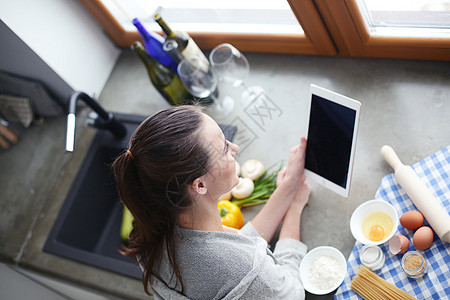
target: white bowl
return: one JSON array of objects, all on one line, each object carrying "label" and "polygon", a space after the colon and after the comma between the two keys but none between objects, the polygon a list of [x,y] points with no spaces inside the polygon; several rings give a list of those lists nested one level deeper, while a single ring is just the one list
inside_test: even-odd
[{"label": "white bowl", "polygon": [[[337,249],[333,247],[327,246],[321,246],[313,249],[306,254],[301,263],[300,268],[300,274],[304,289],[309,292],[313,294],[320,295],[324,295],[332,292],[340,286],[344,279],[346,274],[346,260],[343,254]],[[326,290],[320,289],[312,284],[310,281],[309,276],[311,272],[311,266],[315,258],[323,255],[328,256],[333,258],[337,260],[341,265],[342,269],[342,275],[338,282],[332,287]]]},{"label": "white bowl", "polygon": [[[383,200],[370,200],[363,203],[355,209],[351,217],[350,222],[350,229],[352,234],[356,240],[363,244],[378,245],[382,244],[386,242],[391,239],[397,230],[399,224],[399,220],[398,215],[396,211],[392,205],[387,202]],[[362,231],[362,224],[364,219],[369,215],[375,212],[384,212],[392,219],[393,223],[393,230],[387,237],[382,240],[378,241],[372,241],[365,237]]]}]

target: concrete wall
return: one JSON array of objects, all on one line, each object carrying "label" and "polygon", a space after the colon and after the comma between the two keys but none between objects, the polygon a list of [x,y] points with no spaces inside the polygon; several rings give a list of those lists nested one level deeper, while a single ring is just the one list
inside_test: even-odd
[{"label": "concrete wall", "polygon": [[63,101],[67,101],[67,90],[83,90],[89,94],[97,97],[100,93],[110,74],[120,53],[119,49],[112,43],[96,22],[77,0],[67,0],[63,1],[53,0],[28,1],[24,0],[0,0],[0,57],[0,69],[8,72],[44,82],[49,90]]},{"label": "concrete wall", "polygon": [[0,61],[0,71],[38,81],[44,85],[51,97],[63,105],[70,96],[73,90],[56,72],[52,69],[24,42],[4,23],[0,20],[0,32],[1,50]]}]

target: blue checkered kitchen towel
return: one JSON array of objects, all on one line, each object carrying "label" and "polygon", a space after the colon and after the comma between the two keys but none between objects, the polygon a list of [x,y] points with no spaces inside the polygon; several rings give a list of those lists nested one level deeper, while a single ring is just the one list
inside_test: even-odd
[{"label": "blue checkered kitchen towel", "polygon": [[[385,266],[374,273],[418,299],[450,299],[450,274],[449,270],[450,258],[450,244],[442,242],[436,234],[431,248],[421,252],[427,258],[428,269],[427,274],[419,279],[411,279],[406,276],[401,267],[401,259],[404,254],[394,255],[388,251],[388,242],[380,246],[386,257]],[[412,166],[417,175],[441,202],[446,209],[450,211],[450,146],[449,146],[417,163]],[[413,203],[395,179],[393,173],[384,177],[374,199],[383,199],[393,205],[399,216],[410,210],[417,210]],[[351,280],[358,272],[361,265],[359,251],[363,245],[357,240],[347,262],[347,274],[344,281],[335,294],[335,299],[363,299],[350,288]],[[410,250],[415,250],[412,241],[413,231],[406,229],[399,225],[398,232],[410,238]]]}]

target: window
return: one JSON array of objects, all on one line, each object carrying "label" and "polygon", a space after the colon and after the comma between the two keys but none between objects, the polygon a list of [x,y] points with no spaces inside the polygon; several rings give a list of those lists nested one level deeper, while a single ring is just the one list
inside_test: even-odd
[{"label": "window", "polygon": [[413,1],[407,0],[398,0],[394,1],[388,0],[359,0],[358,5],[366,23],[372,35],[381,36],[416,37],[432,37],[441,38],[450,37],[450,0],[417,0]]},{"label": "window", "polygon": [[[411,3],[423,0],[406,1],[398,0],[393,1],[381,0],[339,0],[330,1],[326,0],[314,0],[338,50],[338,55],[346,56],[367,57],[399,58],[404,59],[450,60],[450,36],[445,29],[438,34],[434,35],[425,28],[412,27],[405,22],[399,22],[395,26],[387,24],[380,17],[390,15],[392,19],[399,21],[401,15],[411,7]],[[402,2],[403,10],[396,12],[392,10],[393,4]],[[376,9],[372,3],[385,3],[382,9]],[[429,27],[428,29],[440,31],[440,28]],[[390,11],[383,10],[390,6]],[[426,0],[430,3],[435,0]]]},{"label": "window", "polygon": [[181,28],[189,33],[202,49],[209,50],[223,42],[230,42],[242,51],[256,52],[365,57],[375,57],[440,60],[450,60],[450,0],[316,0],[244,0],[211,1],[159,0],[152,1],[138,0],[80,0],[104,28],[118,46],[127,47],[140,38],[130,21],[135,17],[139,17],[149,29],[160,31],[152,17],[157,7],[162,6],[161,14],[174,29]]},{"label": "window", "polygon": [[160,12],[164,18],[168,20],[173,28],[181,28],[188,32],[216,32],[269,34],[285,34],[302,35],[303,31],[287,2],[282,0],[275,1],[245,0],[230,0],[221,2],[200,0],[191,1],[179,0],[159,0],[154,1],[140,0],[102,0],[101,2],[110,9],[115,11],[115,17],[127,31],[135,31],[134,27],[130,22],[135,16],[145,23],[146,27],[155,31],[161,30],[153,20],[153,16],[156,11]]}]

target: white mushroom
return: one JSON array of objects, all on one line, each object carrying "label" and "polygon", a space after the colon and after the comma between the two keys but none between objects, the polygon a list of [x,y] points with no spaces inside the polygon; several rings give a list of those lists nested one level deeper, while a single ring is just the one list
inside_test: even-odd
[{"label": "white mushroom", "polygon": [[238,176],[240,176],[241,169],[240,165],[237,161],[235,162],[236,174]]},{"label": "white mushroom", "polygon": [[242,199],[247,197],[250,196],[254,189],[254,184],[252,180],[248,178],[245,178],[241,177],[240,176],[238,185],[233,188],[231,192],[232,195],[237,199]]},{"label": "white mushroom", "polygon": [[231,200],[232,196],[231,192],[231,191],[224,194],[219,197],[219,201],[224,200]]},{"label": "white mushroom", "polygon": [[264,165],[259,161],[254,159],[246,161],[242,166],[241,171],[241,176],[244,177],[252,179],[250,180],[255,180],[263,174],[264,170]]}]

